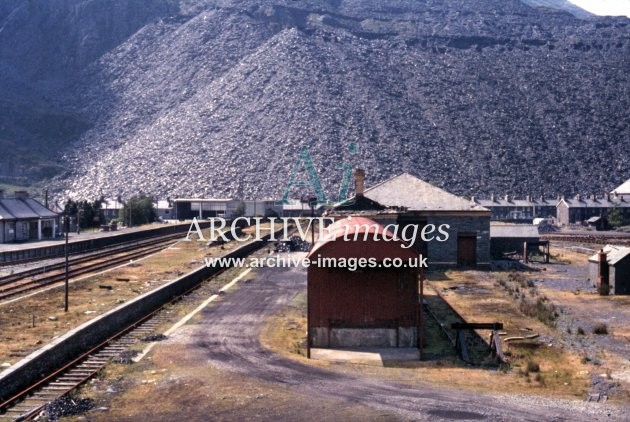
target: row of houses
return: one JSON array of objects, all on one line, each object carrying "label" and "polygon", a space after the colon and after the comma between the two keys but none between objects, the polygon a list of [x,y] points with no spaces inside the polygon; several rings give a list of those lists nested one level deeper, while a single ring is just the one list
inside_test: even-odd
[{"label": "row of houses", "polygon": [[566,198],[562,196],[553,200],[542,197],[535,199],[529,196],[524,199],[517,199],[506,196],[502,198],[478,199],[474,198],[470,201],[491,211],[492,220],[508,222],[529,223],[539,218],[544,219],[554,219],[557,225],[564,226],[584,224],[592,225],[599,229],[606,227],[606,221],[612,210],[616,210],[622,218],[630,220],[630,193],[621,194],[614,191],[600,197],[594,196],[584,197],[579,194],[572,198]]},{"label": "row of houses", "polygon": [[[584,198],[579,195],[569,199],[562,197],[553,200],[544,197],[519,199],[509,197],[468,200],[449,193],[406,173],[394,177],[367,190],[363,188],[365,173],[359,170],[355,197],[333,208],[332,212],[347,213],[358,211],[379,221],[386,222],[396,221],[402,224],[448,224],[456,222],[459,228],[456,239],[449,240],[457,243],[457,249],[448,244],[440,245],[442,249],[458,250],[459,257],[445,256],[438,250],[430,252],[443,263],[487,262],[486,246],[489,230],[484,223],[480,226],[479,215],[492,220],[518,222],[531,222],[537,218],[554,219],[558,225],[591,224],[602,229],[610,212],[614,209],[625,219],[630,219],[630,179],[600,199],[594,196]],[[177,198],[173,200],[159,200],[154,203],[157,216],[163,220],[186,220],[195,217],[201,219],[217,217],[231,218],[242,215],[247,217],[274,215],[285,217],[309,216],[312,211],[307,202],[297,200],[282,204],[272,200],[244,201],[231,198]],[[25,192],[16,192],[15,198],[7,198],[0,192],[3,203],[0,213],[1,243],[53,238],[59,226],[59,213],[51,211],[33,199]],[[101,203],[101,219],[105,222],[117,219],[124,204],[120,201],[109,199]],[[438,246],[417,245],[422,252],[429,253],[429,249]],[[321,206],[316,212],[323,212]]]}]

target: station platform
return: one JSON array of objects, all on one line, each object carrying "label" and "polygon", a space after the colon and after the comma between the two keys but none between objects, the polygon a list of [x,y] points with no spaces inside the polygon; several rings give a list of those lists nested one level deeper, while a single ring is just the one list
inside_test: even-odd
[{"label": "station platform", "polygon": [[[78,254],[126,242],[137,241],[143,239],[180,233],[185,234],[190,226],[190,222],[168,222],[166,223],[158,223],[130,228],[124,228],[111,232],[83,232],[79,234],[75,232],[69,233],[68,254]],[[54,240],[36,241],[14,244],[0,244],[0,265],[12,265],[30,261],[59,257],[65,254],[65,236]],[[203,228],[209,223],[203,222],[199,225]]]},{"label": "station platform", "polygon": [[[69,243],[73,243],[88,240],[110,237],[120,236],[127,233],[139,232],[147,230],[153,230],[157,228],[163,227],[167,224],[161,223],[155,223],[136,227],[127,228],[123,227],[115,231],[83,231],[79,234],[72,232],[69,233]],[[36,240],[17,243],[8,243],[0,244],[0,253],[4,252],[19,251],[36,248],[45,248],[59,245],[65,242],[65,236],[61,236],[53,240],[44,240],[40,241]],[[188,225],[191,223],[182,223]]]}]

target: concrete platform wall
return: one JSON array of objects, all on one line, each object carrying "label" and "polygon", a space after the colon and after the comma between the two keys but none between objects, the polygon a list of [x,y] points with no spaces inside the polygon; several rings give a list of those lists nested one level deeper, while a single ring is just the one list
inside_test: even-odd
[{"label": "concrete platform wall", "polygon": [[417,331],[415,327],[384,328],[339,328],[313,327],[310,334],[313,348],[348,348],[361,347],[410,348],[417,347]]},{"label": "concrete platform wall", "polygon": [[[130,232],[122,232],[118,234],[81,240],[73,240],[69,243],[68,248],[69,254],[75,254],[95,250],[125,242],[150,238],[169,234],[182,233],[184,236],[188,231],[190,227],[190,223],[185,224],[165,225],[160,227]],[[17,263],[30,259],[62,257],[65,253],[65,243],[60,239],[57,244],[46,246],[35,246],[26,248],[22,247],[7,251],[0,252],[0,263],[4,264]],[[202,221],[198,223],[202,229],[209,227],[210,222]],[[7,238],[7,234],[5,229],[5,238]],[[8,228],[8,223],[4,225]]]}]

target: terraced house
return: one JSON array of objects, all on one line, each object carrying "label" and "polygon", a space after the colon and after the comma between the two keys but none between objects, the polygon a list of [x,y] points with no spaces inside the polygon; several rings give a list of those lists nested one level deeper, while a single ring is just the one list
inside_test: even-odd
[{"label": "terraced house", "polygon": [[603,198],[592,196],[585,198],[578,194],[573,198],[566,198],[562,197],[557,206],[557,220],[558,224],[563,225],[582,224],[594,222],[598,219],[607,219],[608,215],[613,209],[617,209],[624,219],[630,219],[630,198],[627,199],[623,196],[606,194]]}]

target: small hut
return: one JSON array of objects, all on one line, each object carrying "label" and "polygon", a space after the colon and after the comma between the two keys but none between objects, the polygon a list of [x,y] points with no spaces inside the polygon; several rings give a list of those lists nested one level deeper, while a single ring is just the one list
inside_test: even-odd
[{"label": "small hut", "polygon": [[[422,339],[421,292],[420,280],[422,273],[420,268],[394,267],[390,265],[395,259],[405,263],[417,258],[417,253],[392,235],[385,227],[370,219],[359,217],[349,217],[337,221],[328,228],[330,235],[311,250],[309,257],[312,263],[308,270],[308,337],[309,355],[311,348],[360,348],[364,347],[381,348],[421,348]],[[373,265],[352,270],[348,264],[352,262],[357,263],[360,259],[372,261]]]}]

